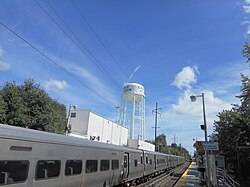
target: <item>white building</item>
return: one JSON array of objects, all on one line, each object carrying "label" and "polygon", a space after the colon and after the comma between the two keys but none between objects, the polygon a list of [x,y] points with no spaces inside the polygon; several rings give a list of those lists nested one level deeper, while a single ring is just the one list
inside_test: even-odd
[{"label": "white building", "polygon": [[135,139],[128,139],[128,147],[130,147],[136,149],[146,150],[151,151],[155,151],[155,145],[152,144],[141,140]]},{"label": "white building", "polygon": [[126,127],[119,125],[116,123],[110,120],[96,114],[88,110],[70,110],[70,117],[69,121],[70,131],[68,134],[70,136],[80,137],[83,138],[96,141],[118,145],[127,145],[128,131]]}]

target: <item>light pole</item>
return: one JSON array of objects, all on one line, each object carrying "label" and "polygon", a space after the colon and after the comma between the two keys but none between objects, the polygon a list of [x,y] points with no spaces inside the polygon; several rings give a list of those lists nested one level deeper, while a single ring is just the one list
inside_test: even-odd
[{"label": "light pole", "polygon": [[[193,96],[195,95],[190,96],[191,101],[194,102],[196,101],[197,97],[202,97],[203,107],[203,111],[204,125],[205,141],[206,143],[207,141],[207,128],[206,119],[205,106],[205,102],[204,93],[201,94],[203,95],[199,95]],[[208,153],[206,149],[205,150],[206,159],[207,171],[208,183],[208,187],[210,187],[210,169],[209,162]]]},{"label": "light pole", "polygon": [[116,114],[116,123],[118,123],[118,118],[117,117],[118,115],[118,111],[120,110],[120,107],[119,106],[115,106]]},{"label": "light pole", "polygon": [[72,106],[74,110],[76,110],[78,106],[76,105],[72,105],[70,104],[69,106],[68,117],[66,126],[65,131],[65,135],[69,135],[68,134],[70,130],[70,125],[71,111]]}]

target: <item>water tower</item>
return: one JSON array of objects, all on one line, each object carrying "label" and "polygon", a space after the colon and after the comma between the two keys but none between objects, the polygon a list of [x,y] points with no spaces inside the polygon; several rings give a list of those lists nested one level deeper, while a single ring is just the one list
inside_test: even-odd
[{"label": "water tower", "polygon": [[129,135],[130,139],[136,139],[143,140],[144,138],[145,115],[145,100],[144,87],[141,85],[137,83],[125,83],[123,89],[122,103],[121,114],[121,124],[127,127],[129,127],[130,133]]}]

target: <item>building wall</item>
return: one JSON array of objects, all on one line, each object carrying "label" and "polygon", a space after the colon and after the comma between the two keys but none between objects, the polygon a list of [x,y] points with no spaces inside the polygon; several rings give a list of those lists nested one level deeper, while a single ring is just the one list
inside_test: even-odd
[{"label": "building wall", "polygon": [[76,114],[76,116],[75,117],[71,117],[70,120],[71,128],[71,132],[69,135],[73,136],[76,135],[80,136],[85,137],[90,140],[99,141],[101,142],[114,144],[119,145],[127,145],[128,129],[122,126],[117,124],[114,122],[87,110],[74,110],[70,112]]},{"label": "building wall", "polygon": [[[73,133],[80,134],[86,136],[87,136],[88,127],[89,119],[89,114],[91,113],[84,111],[71,111],[70,116],[71,116],[70,119],[71,132]],[[73,115],[74,112],[76,115],[74,118]]]},{"label": "building wall", "polygon": [[103,120],[102,137],[102,142],[111,143],[112,135],[112,127],[109,121],[107,120]]},{"label": "building wall", "polygon": [[151,151],[155,151],[155,146],[152,144],[147,142],[141,141],[143,140],[133,139],[129,139],[128,142],[128,146],[132,148],[138,149]]}]

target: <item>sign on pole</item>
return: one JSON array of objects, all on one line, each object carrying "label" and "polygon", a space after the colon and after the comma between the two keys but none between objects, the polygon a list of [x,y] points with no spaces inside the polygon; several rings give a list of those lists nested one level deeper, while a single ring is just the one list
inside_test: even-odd
[{"label": "sign on pole", "polygon": [[219,147],[218,142],[204,142],[204,146],[205,150],[210,151],[218,151],[219,149]]},{"label": "sign on pole", "polygon": [[196,145],[195,143],[196,147],[196,149],[199,155],[203,155],[204,153],[204,147],[203,143],[205,142],[201,141],[196,141]]}]

